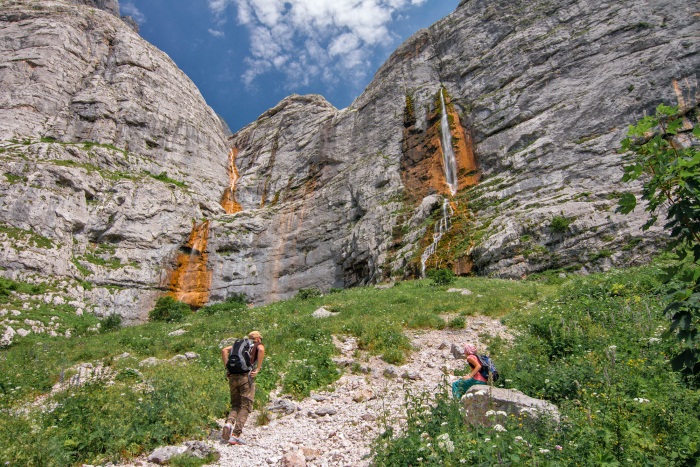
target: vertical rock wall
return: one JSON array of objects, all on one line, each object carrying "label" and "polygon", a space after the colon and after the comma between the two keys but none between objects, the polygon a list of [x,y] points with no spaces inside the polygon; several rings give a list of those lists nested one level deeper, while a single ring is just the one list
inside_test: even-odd
[{"label": "vertical rock wall", "polygon": [[[698,105],[698,17],[694,2],[628,0],[608,4],[579,0],[524,2],[526,1],[463,1],[452,15],[413,36],[390,57],[361,96],[348,109],[335,110],[315,96],[290,97],[234,136],[240,178],[236,194],[244,210],[213,229],[214,249],[220,252],[213,286],[222,297],[234,290],[248,292],[255,302],[291,296],[297,288],[358,285],[394,275],[413,275],[445,193],[435,101],[441,86],[447,91],[453,141],[460,157],[460,189],[452,201],[456,209],[453,227],[441,240],[434,264],[448,265],[456,271],[516,277],[550,268],[591,271],[644,262],[666,241],[662,230],[641,231],[644,215],[623,216],[615,213],[616,197],[624,190],[640,188],[620,185],[622,156],[616,151],[628,125],[661,103],[675,104],[681,95],[690,109]],[[569,223],[564,232],[552,227],[556,216]]]},{"label": "vertical rock wall", "polygon": [[174,269],[179,249],[188,242],[193,220],[225,213],[219,204],[222,191],[228,185],[226,132],[217,116],[206,104],[194,85],[165,54],[143,40],[118,18],[117,2],[99,2],[107,11],[72,2],[45,0],[0,2],[0,124],[0,152],[4,175],[0,179],[0,262],[4,276],[31,281],[56,281],[72,293],[81,307],[101,315],[119,313],[128,322],[144,319],[156,298],[167,291],[166,271]]}]

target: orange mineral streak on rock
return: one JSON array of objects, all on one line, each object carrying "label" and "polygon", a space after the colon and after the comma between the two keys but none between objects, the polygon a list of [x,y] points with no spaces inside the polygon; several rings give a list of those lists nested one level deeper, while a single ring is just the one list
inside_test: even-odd
[{"label": "orange mineral streak on rock", "polygon": [[[476,185],[480,178],[477,164],[473,149],[473,144],[471,134],[465,130],[461,124],[455,124],[451,126],[451,132],[453,140],[453,148],[457,162],[458,172],[458,190]],[[452,122],[460,122],[459,116],[452,106],[448,104],[448,113]]]},{"label": "orange mineral streak on rock", "polygon": [[[408,197],[416,203],[433,191],[448,197],[451,196],[450,188],[446,181],[441,140],[440,127],[441,110],[439,104],[428,116],[428,125],[426,130],[421,130],[415,127],[415,121],[407,109],[404,125],[404,132],[402,146],[403,154],[401,162],[401,175]],[[471,135],[461,122],[459,115],[452,104],[449,96],[445,95],[447,109],[449,117],[453,148],[457,164],[458,191],[478,183],[480,176],[473,148],[473,141]]]},{"label": "orange mineral streak on rock", "polygon": [[195,308],[199,308],[207,304],[211,285],[212,273],[208,268],[208,257],[207,244],[209,233],[209,220],[199,224],[193,223],[192,231],[187,242],[178,254],[175,267],[170,277],[168,295]]},{"label": "orange mineral streak on rock", "polygon": [[241,206],[236,200],[235,197],[236,184],[239,177],[239,173],[235,163],[238,153],[238,149],[233,147],[229,153],[229,162],[228,169],[230,184],[224,191],[220,204],[223,207],[227,214],[232,214],[243,210]]}]

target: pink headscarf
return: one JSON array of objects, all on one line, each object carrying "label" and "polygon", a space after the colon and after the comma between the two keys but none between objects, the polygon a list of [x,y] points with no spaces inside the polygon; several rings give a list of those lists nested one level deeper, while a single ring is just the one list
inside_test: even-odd
[{"label": "pink headscarf", "polygon": [[475,345],[471,344],[465,344],[464,347],[464,351],[466,355],[475,355],[477,351],[477,349]]}]

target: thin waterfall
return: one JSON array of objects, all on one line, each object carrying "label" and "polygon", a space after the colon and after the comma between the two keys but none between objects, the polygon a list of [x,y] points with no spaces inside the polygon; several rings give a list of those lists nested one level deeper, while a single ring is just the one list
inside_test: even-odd
[{"label": "thin waterfall", "polygon": [[451,196],[454,196],[458,188],[457,169],[457,165],[452,143],[452,138],[444,97],[444,90],[442,87],[440,91],[442,117],[441,118],[441,140],[443,156],[443,162],[446,182],[449,187]]},{"label": "thin waterfall", "polygon": [[451,227],[450,219],[454,212],[446,197],[443,201],[442,210],[442,217],[439,222],[435,224],[433,235],[433,242],[424,251],[421,256],[421,277],[425,277],[426,263],[429,257],[435,253],[437,246],[445,232]]}]

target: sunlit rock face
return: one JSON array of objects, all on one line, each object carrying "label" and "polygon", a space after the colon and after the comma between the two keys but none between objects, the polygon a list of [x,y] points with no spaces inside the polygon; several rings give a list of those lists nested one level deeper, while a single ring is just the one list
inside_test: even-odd
[{"label": "sunlit rock face", "polygon": [[0,2],[0,130],[0,149],[4,176],[0,180],[0,262],[3,275],[25,280],[58,280],[98,315],[120,313],[128,322],[143,320],[157,297],[168,291],[166,273],[176,267],[179,249],[188,243],[193,221],[225,213],[219,202],[223,189],[228,185],[226,136],[218,117],[206,104],[194,85],[165,54],[143,40],[115,15],[94,6],[114,11],[117,1],[88,6],[59,1],[29,0]]},{"label": "sunlit rock face", "polygon": [[[609,3],[581,1],[545,2],[463,1],[453,14],[409,39],[387,60],[363,94],[348,109],[336,110],[319,96],[292,96],[232,137],[239,174],[235,196],[243,211],[212,226],[213,295],[217,300],[234,291],[245,291],[255,302],[284,298],[303,287],[327,288],[362,284],[393,276],[415,276],[433,227],[427,216],[442,206],[442,197],[448,196],[441,159],[439,90],[444,87],[455,154],[459,160],[459,189],[451,204],[464,219],[442,240],[438,250],[447,249],[446,241],[467,244],[455,258],[440,258],[458,273],[472,272],[515,278],[549,268],[568,268],[585,272],[646,261],[665,239],[659,229],[642,232],[643,215],[622,216],[614,212],[619,192],[639,188],[620,185],[622,157],[616,150],[629,125],[662,102],[673,104],[681,97],[690,109],[698,106],[698,21],[693,1],[648,3],[640,0]],[[565,228],[551,227],[556,216],[564,219]]]},{"label": "sunlit rock face", "polygon": [[[293,296],[300,288],[346,287],[420,274],[422,257],[444,206],[450,206],[449,224],[425,266],[451,268],[456,272],[518,277],[552,267],[592,271],[645,261],[665,239],[659,230],[641,231],[644,215],[622,216],[614,213],[617,195],[631,188],[620,184],[622,157],[616,150],[628,126],[660,103],[681,103],[690,126],[698,124],[698,16],[695,2],[626,0],[610,3],[580,1],[463,1],[452,15],[413,36],[394,52],[359,98],[347,109],[338,110],[319,95],[289,96],[232,137],[189,80],[166,55],[144,41],[111,12],[116,2],[90,2],[90,6],[55,0],[0,2],[0,141],[4,177],[0,177],[0,274],[29,281],[55,278],[99,315],[117,312],[131,322],[143,319],[157,298],[168,293],[196,307],[242,293],[256,304]],[[457,192],[452,194],[446,182],[443,162],[447,141],[451,141],[457,168]],[[446,113],[448,129],[440,127]]]}]

